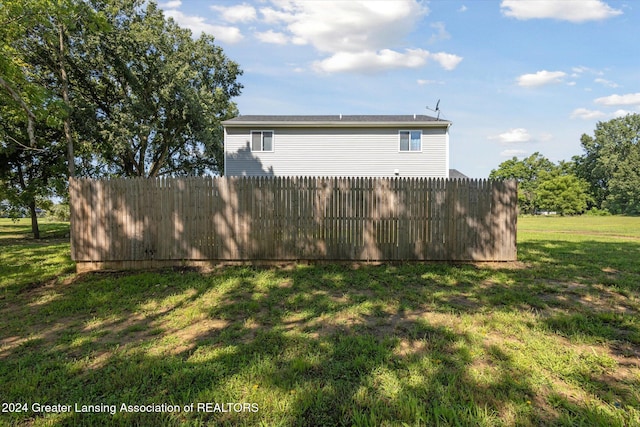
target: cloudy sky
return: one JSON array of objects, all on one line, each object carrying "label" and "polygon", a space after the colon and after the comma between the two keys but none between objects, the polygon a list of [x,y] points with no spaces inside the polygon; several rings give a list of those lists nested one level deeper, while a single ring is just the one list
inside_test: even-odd
[{"label": "cloudy sky", "polygon": [[635,1],[591,0],[432,0],[351,1],[297,0],[202,0],[158,1],[163,10],[180,25],[191,29],[196,37],[203,32],[213,35],[229,57],[242,65],[244,91],[236,100],[241,114],[430,114],[439,99],[441,117],[454,122],[450,132],[451,166],[472,177],[485,177],[505,159],[526,156],[537,151],[554,161],[567,160],[581,152],[580,135],[593,133],[596,123],[640,110],[640,4]]}]

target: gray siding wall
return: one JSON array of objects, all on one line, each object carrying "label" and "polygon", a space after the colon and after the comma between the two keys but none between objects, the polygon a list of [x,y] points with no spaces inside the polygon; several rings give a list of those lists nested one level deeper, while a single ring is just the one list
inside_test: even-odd
[{"label": "gray siding wall", "polygon": [[[394,176],[394,170],[398,168],[400,177],[448,177],[448,131],[443,128],[420,128],[410,127],[388,128],[333,128],[266,128],[226,128],[225,133],[225,176],[359,176],[382,177]],[[399,130],[422,130],[422,152],[399,152]],[[265,130],[274,132],[273,140],[274,152],[252,152],[250,143],[252,131]]]}]

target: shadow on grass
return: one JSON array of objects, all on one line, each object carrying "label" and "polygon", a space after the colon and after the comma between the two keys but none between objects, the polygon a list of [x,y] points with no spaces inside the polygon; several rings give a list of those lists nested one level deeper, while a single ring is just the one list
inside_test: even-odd
[{"label": "shadow on grass", "polygon": [[39,241],[50,239],[65,239],[69,242],[69,231],[70,227],[68,222],[52,222],[40,219],[39,224],[41,239],[38,240],[34,239],[31,230],[30,220],[20,219],[16,221],[4,218],[0,220],[0,246],[17,242],[32,241]]},{"label": "shadow on grass", "polygon": [[[9,402],[118,405],[116,414],[2,414],[19,423],[52,421],[64,424],[128,424],[132,423],[252,425],[376,425],[405,423],[411,425],[630,425],[638,421],[640,400],[637,362],[640,348],[638,310],[640,267],[629,261],[640,253],[638,242],[602,242],[530,241],[519,246],[523,265],[494,268],[470,265],[417,264],[368,266],[322,265],[273,269],[225,268],[206,275],[184,270],[114,274],[104,273],[86,274],[62,286],[31,288],[16,295],[15,304],[3,304],[0,315],[7,320],[0,335],[0,394]],[[259,412],[121,413],[120,404],[172,403],[182,406],[197,402],[257,403]]]}]

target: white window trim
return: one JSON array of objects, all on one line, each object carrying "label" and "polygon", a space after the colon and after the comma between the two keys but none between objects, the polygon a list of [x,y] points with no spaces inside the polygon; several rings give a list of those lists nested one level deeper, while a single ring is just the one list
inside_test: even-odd
[{"label": "white window trim", "polygon": [[[398,132],[398,152],[401,153],[422,153],[423,151],[423,133],[422,129],[400,129]],[[409,136],[411,132],[420,132],[420,150],[401,150],[401,133],[404,132],[409,132]],[[409,149],[411,146],[411,138],[409,138]]]},{"label": "white window trim", "polygon": [[[272,130],[266,129],[262,130],[258,129],[256,130],[251,130],[250,133],[250,138],[249,145],[251,149],[251,152],[256,152],[267,153],[274,152],[275,150],[275,132]],[[258,131],[261,135],[261,145],[263,148],[264,144],[264,135],[263,137],[264,132],[270,132],[272,135],[272,149],[270,150],[253,150],[252,136],[254,133],[258,133]]]}]

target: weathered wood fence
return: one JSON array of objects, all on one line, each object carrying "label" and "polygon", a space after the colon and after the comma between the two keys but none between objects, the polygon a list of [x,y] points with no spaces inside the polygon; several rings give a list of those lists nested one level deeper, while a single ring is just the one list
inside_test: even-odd
[{"label": "weathered wood fence", "polygon": [[516,183],[509,181],[386,178],[256,177],[175,178],[98,180],[72,179],[70,183],[71,207],[71,252],[80,269],[148,267],[168,262],[235,260],[413,260],[508,261],[516,259]]}]

